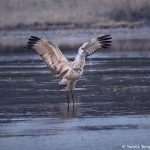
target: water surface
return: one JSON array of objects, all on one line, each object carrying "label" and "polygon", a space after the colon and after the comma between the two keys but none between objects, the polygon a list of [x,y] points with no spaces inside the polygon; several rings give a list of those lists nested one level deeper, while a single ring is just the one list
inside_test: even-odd
[{"label": "water surface", "polygon": [[[74,107],[71,103],[68,110],[66,96],[66,91],[58,88],[58,83],[60,79],[53,77],[47,67],[38,55],[32,53],[30,54],[21,54],[1,55],[0,58],[0,146],[2,150],[6,150],[13,149],[17,150],[24,149],[40,150],[45,149],[61,149],[68,150],[72,149],[89,150],[95,150],[99,149],[104,150],[122,149],[122,145],[149,145],[150,133],[150,103],[149,99],[150,95],[150,62],[149,55],[141,55],[141,52],[132,52],[126,53],[126,57],[122,57],[122,53],[114,55],[114,53],[98,53],[87,60],[83,76],[79,80],[75,92],[75,97],[76,103]],[[74,53],[66,53],[67,58],[73,61]]]}]

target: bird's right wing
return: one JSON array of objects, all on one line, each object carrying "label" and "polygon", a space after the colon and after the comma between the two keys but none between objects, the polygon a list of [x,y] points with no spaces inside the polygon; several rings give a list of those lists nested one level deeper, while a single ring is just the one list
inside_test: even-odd
[{"label": "bird's right wing", "polygon": [[54,76],[59,76],[63,77],[68,71],[71,67],[71,66],[70,62],[66,59],[60,50],[57,45],[44,39],[41,39],[37,37],[33,36],[32,36],[28,39],[28,43],[27,47],[33,49],[39,54],[50,69],[52,72]]},{"label": "bird's right wing", "polygon": [[111,41],[112,37],[109,35],[105,35],[100,37],[99,37],[95,39],[92,39],[85,43],[80,47],[85,53],[86,57],[90,56],[91,55],[97,51],[98,49],[105,48],[109,48],[107,47],[111,46]]}]

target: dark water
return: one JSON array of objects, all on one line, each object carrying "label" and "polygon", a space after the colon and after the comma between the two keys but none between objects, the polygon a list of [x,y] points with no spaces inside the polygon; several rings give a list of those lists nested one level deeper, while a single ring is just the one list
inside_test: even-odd
[{"label": "dark water", "polygon": [[[141,57],[138,52],[133,54],[140,57],[129,57],[124,58],[111,56],[106,54],[98,53],[91,58],[87,60],[83,76],[79,80],[75,91],[76,97],[76,103],[74,108],[71,103],[69,110],[67,109],[66,96],[65,90],[58,90],[58,82],[60,79],[52,77],[48,69],[37,54],[17,54],[0,56],[0,150],[7,150],[11,149],[18,150],[61,150],[59,149],[68,150],[97,150],[99,149],[104,150],[123,149],[121,145],[125,145],[126,150],[128,145],[139,146],[143,145],[147,146],[150,145],[150,65],[150,61],[149,57]],[[67,54],[67,57],[71,60],[73,60],[74,54]],[[148,147],[144,149],[150,149],[150,147]]]}]

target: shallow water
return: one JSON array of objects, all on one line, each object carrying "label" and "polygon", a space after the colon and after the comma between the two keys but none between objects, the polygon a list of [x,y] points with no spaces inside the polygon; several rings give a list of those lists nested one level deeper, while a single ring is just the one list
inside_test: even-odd
[{"label": "shallow water", "polygon": [[[75,93],[76,104],[73,108],[72,102],[68,110],[66,99],[66,94],[65,90],[59,90],[58,85],[59,78],[52,77],[47,67],[36,54],[17,54],[0,56],[0,139],[0,146],[2,150],[16,149],[14,150],[27,149],[44,150],[51,149],[65,149],[63,150],[77,149],[98,150],[96,149],[106,150],[121,149],[124,144],[126,149],[128,145],[150,145],[149,141],[150,137],[150,66],[149,54],[147,57],[140,57],[139,52],[134,52],[134,55],[125,55],[128,56],[123,58],[119,54],[114,56],[109,53],[98,53],[91,58],[87,60],[83,76],[79,79]],[[65,54],[71,60],[73,60],[74,54]]]}]

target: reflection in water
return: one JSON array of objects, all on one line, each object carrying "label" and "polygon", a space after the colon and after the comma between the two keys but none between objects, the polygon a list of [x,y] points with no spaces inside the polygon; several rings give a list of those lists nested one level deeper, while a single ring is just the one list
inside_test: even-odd
[{"label": "reflection in water", "polygon": [[[150,111],[150,103],[149,99],[150,95],[150,60],[143,58],[135,58],[137,59],[128,58],[124,59],[120,58],[104,58],[100,59],[99,54],[91,59],[87,60],[84,73],[77,85],[75,92],[76,97],[75,98],[77,102],[74,107],[72,103],[68,109],[66,98],[66,90],[58,90],[58,82],[59,80],[51,76],[46,66],[42,62],[39,57],[33,60],[27,58],[20,62],[22,55],[19,60],[3,61],[0,55],[0,101],[0,138],[4,137],[41,136],[61,135],[67,137],[73,135],[73,137],[83,133],[81,139],[85,139],[84,135],[89,134],[86,132],[94,132],[98,139],[104,131],[121,132],[131,130],[131,132],[143,130],[146,132],[150,129],[149,119]],[[90,137],[94,139],[96,136]],[[101,134],[97,135],[100,131]]]}]

